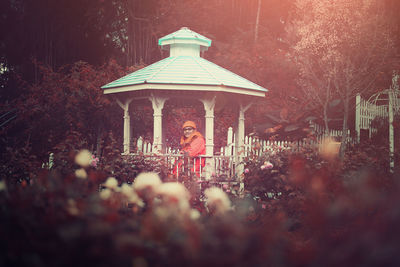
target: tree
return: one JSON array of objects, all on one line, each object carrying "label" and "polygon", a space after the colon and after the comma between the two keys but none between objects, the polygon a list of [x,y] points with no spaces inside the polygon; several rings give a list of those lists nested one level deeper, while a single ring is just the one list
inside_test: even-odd
[{"label": "tree", "polygon": [[[90,64],[98,66],[119,54],[113,42],[105,37],[104,29],[98,27],[97,19],[101,16],[91,16],[97,12],[100,1],[92,1],[84,0],[80,1],[70,0],[51,1],[43,0],[34,1],[18,0],[5,0],[0,3],[0,48],[0,98],[1,102],[11,101],[26,93],[27,86],[23,87],[18,85],[19,77],[26,81],[29,85],[40,81],[40,71],[37,65],[31,63],[36,60],[54,69],[79,61],[84,61]],[[10,110],[6,107],[1,111],[6,112]]]},{"label": "tree", "polygon": [[113,60],[97,68],[85,62],[80,61],[73,64],[64,66],[56,71],[49,66],[37,63],[41,78],[38,82],[32,85],[25,83],[28,92],[14,102],[14,106],[18,108],[16,120],[5,129],[6,135],[11,140],[4,145],[19,147],[31,147],[33,153],[42,158],[58,144],[64,141],[70,132],[77,132],[82,135],[92,151],[100,150],[99,144],[105,133],[109,131],[120,131],[122,124],[120,110],[112,100],[104,96],[100,87],[108,82],[121,76],[127,72]]},{"label": "tree", "polygon": [[347,138],[350,103],[356,94],[372,90],[382,72],[386,72],[391,58],[396,53],[390,31],[394,28],[387,21],[381,1],[373,0],[342,0],[334,1],[296,0],[295,18],[287,29],[295,35],[293,39],[291,56],[299,66],[301,77],[300,83],[303,89],[314,103],[321,105],[325,108],[334,94],[340,98],[343,104],[343,115],[341,156],[343,154]]},{"label": "tree", "polygon": [[254,42],[257,42],[259,29],[259,22],[261,7],[261,0],[258,0],[257,14],[256,17],[255,27]]}]

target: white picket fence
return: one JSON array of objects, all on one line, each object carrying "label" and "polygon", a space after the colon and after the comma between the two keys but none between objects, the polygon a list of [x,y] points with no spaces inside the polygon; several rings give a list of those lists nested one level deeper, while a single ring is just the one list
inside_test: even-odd
[{"label": "white picket fence", "polygon": [[[244,156],[256,155],[260,156],[267,151],[279,151],[283,150],[298,151],[303,147],[313,145],[317,145],[322,142],[323,138],[327,136],[323,127],[317,124],[311,124],[310,127],[312,127],[315,133],[315,140],[308,139],[293,141],[279,141],[263,140],[255,136],[245,136],[244,143]],[[215,151],[215,155],[218,156],[232,157],[236,155],[236,138],[234,133],[232,127],[229,127],[227,133],[226,146],[222,147],[217,151]],[[143,137],[139,137],[133,150],[140,154],[148,155],[153,153],[152,148],[152,143],[143,139]],[[342,136],[342,130],[330,130],[329,137],[338,138]],[[173,155],[179,153],[179,149],[173,149],[169,147],[165,149],[165,155]],[[348,132],[348,142],[353,142],[353,140],[350,136],[350,129]]]},{"label": "white picket fence", "polygon": [[[314,123],[310,123],[310,127],[314,130],[314,134],[320,142],[324,137],[329,136],[337,139],[342,137],[342,130],[338,130],[332,129],[329,130],[329,134],[327,133],[326,132],[324,127],[318,124]],[[347,142],[352,142],[350,129],[348,129],[347,135],[348,139]]]},{"label": "white picket fence", "polygon": [[[327,135],[322,127],[314,123],[311,127],[312,127],[315,133],[315,138],[296,141],[277,141],[263,140],[255,136],[245,136],[244,141],[244,150],[240,157],[258,157],[269,151],[299,151],[305,147],[313,147],[320,148],[318,146]],[[212,171],[212,176],[217,177],[225,177],[227,181],[234,182],[240,182],[232,180],[235,176],[235,169],[238,164],[236,154],[237,147],[235,146],[236,142],[236,138],[234,133],[232,127],[229,127],[227,133],[226,146],[219,148],[212,157],[212,161],[213,166],[209,166]],[[165,163],[172,172],[175,170],[174,174],[177,178],[179,176],[179,172],[190,171],[191,167],[182,168],[176,172],[177,161],[183,161],[183,155],[179,153],[179,149],[166,148],[163,154],[155,156],[152,150],[152,143],[145,140],[139,136],[132,151],[136,151],[131,154],[141,154],[150,157],[162,157]],[[342,131],[333,130],[328,134],[332,137],[341,137]],[[202,178],[203,173],[207,171],[207,165],[205,168],[201,167],[198,173]],[[195,159],[189,159],[194,162],[189,162],[189,166],[195,165]],[[203,158],[207,158],[207,156],[200,156]],[[350,137],[348,141],[352,141]]]}]

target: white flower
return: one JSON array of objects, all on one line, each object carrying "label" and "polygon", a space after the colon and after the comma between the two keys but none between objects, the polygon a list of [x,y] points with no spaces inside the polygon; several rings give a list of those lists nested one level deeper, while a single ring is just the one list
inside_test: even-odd
[{"label": "white flower", "polygon": [[139,191],[143,190],[147,188],[151,188],[151,189],[155,190],[155,188],[161,184],[161,180],[158,175],[158,174],[150,172],[146,173],[140,173],[135,179],[133,185],[134,190]]},{"label": "white flower", "polygon": [[128,201],[129,203],[133,203],[140,207],[144,207],[144,203],[142,199],[133,191],[132,195],[129,197]]},{"label": "white flower", "polygon": [[111,197],[112,191],[109,189],[107,188],[103,190],[100,193],[100,198],[104,200],[106,200]]},{"label": "white flower", "polygon": [[67,206],[67,210],[69,214],[73,215],[77,215],[79,214],[79,210],[76,205],[76,201],[73,199],[68,199]]},{"label": "white flower", "polygon": [[109,177],[104,184],[105,187],[112,189],[116,189],[118,185],[118,180],[117,182],[116,178],[112,177]]},{"label": "white flower", "polygon": [[126,197],[128,202],[131,203],[133,203],[141,207],[145,206],[142,200],[130,185],[126,183],[123,183],[120,188],[120,192]]},{"label": "white flower", "polygon": [[134,191],[133,189],[129,184],[125,183],[124,182],[121,186],[121,193],[127,197],[130,197],[133,193],[134,195]]},{"label": "white flower", "polygon": [[272,169],[273,168],[273,164],[271,162],[267,161],[265,161],[263,165],[261,167],[262,170],[267,169]]},{"label": "white flower", "polygon": [[191,209],[190,213],[190,217],[192,220],[196,220],[200,218],[200,216],[201,216],[199,211],[195,209]]},{"label": "white flower", "polygon": [[180,183],[174,182],[170,182],[162,184],[157,188],[157,193],[161,198],[164,204],[172,206],[176,206],[182,210],[187,210],[190,206],[189,204],[190,194],[184,185]]},{"label": "white flower", "polygon": [[87,174],[85,170],[86,169],[81,168],[76,170],[75,171],[75,175],[76,177],[81,179],[85,179],[87,178]]},{"label": "white flower", "polygon": [[7,186],[4,180],[0,181],[0,193],[2,191],[6,191],[7,190]]},{"label": "white flower", "polygon": [[171,210],[166,207],[162,206],[156,206],[153,211],[157,218],[161,220],[161,221],[165,221],[172,217],[172,216],[177,214],[176,211]]},{"label": "white flower", "polygon": [[186,200],[190,199],[190,194],[184,185],[180,183],[176,182],[170,182],[160,185],[157,189],[157,193],[162,196],[179,199],[186,199]]},{"label": "white flower", "polygon": [[79,151],[75,158],[75,163],[81,166],[82,167],[88,167],[91,163],[92,159],[92,155],[91,152],[85,149]]},{"label": "white flower", "polygon": [[211,188],[206,189],[204,193],[207,199],[207,204],[209,208],[213,210],[216,214],[223,214],[228,211],[231,210],[231,202],[228,196],[224,191],[219,188],[215,187],[211,187]]}]

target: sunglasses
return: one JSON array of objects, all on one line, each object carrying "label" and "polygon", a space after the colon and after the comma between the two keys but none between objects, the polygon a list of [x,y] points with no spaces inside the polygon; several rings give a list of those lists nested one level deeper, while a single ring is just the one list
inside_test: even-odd
[{"label": "sunglasses", "polygon": [[194,130],[194,128],[188,127],[189,128],[184,128],[183,131],[190,131]]}]

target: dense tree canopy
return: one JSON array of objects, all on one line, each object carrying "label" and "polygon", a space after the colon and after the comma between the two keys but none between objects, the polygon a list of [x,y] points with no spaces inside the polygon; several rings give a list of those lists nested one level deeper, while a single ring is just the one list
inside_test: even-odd
[{"label": "dense tree canopy", "polygon": [[[371,8],[362,9],[358,5],[376,2],[358,0],[333,2],[329,1],[253,0],[175,0],[151,0],[147,1],[135,0],[89,1],[64,0],[56,1],[4,0],[0,5],[0,91],[0,110],[2,114],[18,108],[18,119],[2,126],[3,144],[8,143],[10,137],[21,140],[27,140],[30,133],[49,117],[54,116],[46,122],[63,120],[74,126],[68,130],[78,130],[89,136],[97,136],[100,118],[106,116],[104,106],[107,101],[103,99],[99,86],[138,67],[152,63],[168,55],[157,47],[157,39],[184,26],[213,39],[212,47],[203,55],[208,59],[269,89],[267,99],[247,112],[258,114],[247,121],[250,127],[256,125],[261,132],[275,123],[292,123],[315,111],[320,112],[320,105],[311,105],[303,87],[323,93],[330,81],[335,82],[336,94],[345,88],[341,84],[343,80],[332,80],[332,70],[343,76],[348,69],[341,67],[350,62],[352,70],[358,69],[362,74],[351,77],[359,82],[371,73],[379,75],[382,86],[390,83],[390,72],[399,66],[400,33],[398,12],[400,6],[396,0],[382,0],[377,13]],[[389,59],[396,64],[375,64],[383,60],[383,52],[390,52]],[[371,58],[370,67],[360,68],[361,60]],[[383,17],[392,26],[389,33],[380,21]],[[318,58],[319,62],[304,61],[310,54]],[[382,43],[390,40],[393,49],[389,51]],[[308,78],[313,72],[319,77],[318,83]],[[363,85],[352,83],[352,93]],[[278,114],[279,120],[270,121],[271,114]],[[341,53],[339,47],[348,47],[347,54]],[[115,60],[112,68],[104,68],[111,60]],[[103,131],[116,130],[105,125]],[[28,117],[24,115],[29,108],[33,108]],[[29,123],[17,124],[29,117]],[[88,118],[88,113],[95,117],[94,121]],[[287,34],[289,28],[297,34]],[[370,45],[379,50],[368,50]],[[346,61],[346,56],[352,56],[351,61]],[[298,52],[295,57],[290,57],[294,51]],[[66,128],[60,128],[59,132],[66,132]]]},{"label": "dense tree canopy", "polygon": [[296,36],[291,37],[296,40],[292,46],[291,55],[299,67],[300,84],[307,97],[313,102],[323,108],[325,124],[328,131],[328,117],[327,110],[334,97],[341,99],[343,104],[343,133],[342,142],[345,143],[348,126],[348,120],[350,109],[350,102],[356,94],[375,90],[382,78],[383,71],[389,72],[394,68],[393,61],[397,53],[393,36],[397,25],[392,24],[391,20],[387,18],[381,1],[371,0],[337,1],[333,2],[308,0],[297,0],[295,12],[297,16],[288,27],[289,32]]},{"label": "dense tree canopy", "polygon": [[[369,87],[371,80],[376,80],[381,75],[385,64],[390,70],[394,67],[392,63],[396,53],[394,34],[397,27],[385,14],[381,1],[338,1],[328,4],[324,2],[300,0],[296,2],[298,18],[294,20],[291,28],[296,30],[299,40],[293,44],[293,54],[299,63],[301,76],[306,80],[318,80],[319,75],[321,80],[331,80],[334,87],[343,94],[343,90],[352,90],[349,94]],[[345,89],[344,82],[345,75],[349,78],[350,88]],[[308,87],[318,87],[318,81],[313,84],[308,84]]]}]

